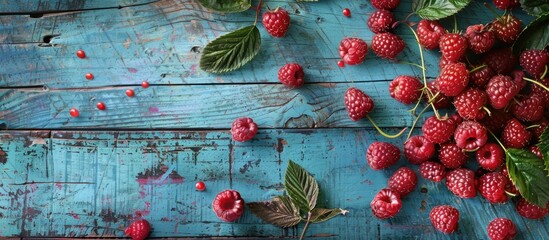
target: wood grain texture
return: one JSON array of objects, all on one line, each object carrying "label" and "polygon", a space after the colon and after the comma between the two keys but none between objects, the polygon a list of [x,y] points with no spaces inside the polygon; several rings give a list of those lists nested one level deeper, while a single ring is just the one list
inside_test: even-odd
[{"label": "wood grain texture", "polygon": [[[489,221],[498,216],[512,219],[519,230],[518,239],[542,239],[548,235],[549,225],[546,221],[525,220],[515,213],[513,201],[503,205],[491,205],[480,197],[472,199],[459,199],[450,194],[443,183],[429,183],[420,178],[417,190],[403,200],[403,210],[391,220],[378,220],[372,216],[369,203],[377,191],[386,186],[387,179],[397,167],[406,164],[404,159],[388,170],[372,171],[365,162],[365,150],[372,141],[386,140],[369,129],[325,129],[321,130],[262,130],[252,142],[234,143],[227,131],[131,132],[87,132],[59,131],[34,133],[11,131],[1,133],[0,146],[6,154],[6,162],[1,164],[2,200],[20,203],[20,207],[0,208],[1,236],[42,237],[123,237],[123,228],[133,219],[142,217],[150,221],[155,228],[152,237],[211,236],[270,236],[274,238],[298,236],[303,225],[285,230],[262,222],[248,211],[234,223],[224,223],[215,217],[210,205],[216,193],[228,188],[239,190],[246,201],[261,201],[283,193],[283,178],[288,159],[294,160],[314,175],[321,187],[320,206],[345,208],[351,212],[344,216],[339,216],[328,222],[312,225],[307,236],[323,239],[487,239],[485,229]],[[451,236],[434,231],[428,219],[428,213],[432,206],[448,203],[461,211],[460,230]],[[206,181],[207,191],[201,192],[194,191],[194,183],[199,180]],[[403,140],[393,140],[394,144],[401,146]]]},{"label": "wood grain texture", "polygon": [[44,13],[64,11],[72,11],[95,10],[109,8],[121,8],[154,2],[154,0],[120,0],[98,1],[84,1],[62,0],[34,1],[35,0],[5,0],[0,3],[0,15],[6,15],[10,14],[17,15],[22,15],[32,13]]}]

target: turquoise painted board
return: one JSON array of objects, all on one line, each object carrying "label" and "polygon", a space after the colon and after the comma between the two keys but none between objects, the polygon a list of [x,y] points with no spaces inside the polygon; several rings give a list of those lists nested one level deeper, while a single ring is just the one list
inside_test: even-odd
[{"label": "turquoise painted board", "polygon": [[32,13],[52,13],[60,11],[71,11],[94,10],[109,8],[120,8],[155,2],[154,0],[119,0],[97,1],[84,1],[62,0],[34,1],[36,0],[5,0],[0,3],[0,15],[14,14],[15,15],[22,15]]}]

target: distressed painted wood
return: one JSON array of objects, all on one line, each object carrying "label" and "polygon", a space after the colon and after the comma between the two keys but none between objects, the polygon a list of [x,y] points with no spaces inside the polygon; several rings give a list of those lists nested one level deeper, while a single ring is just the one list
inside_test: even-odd
[{"label": "distressed painted wood", "polygon": [[83,1],[61,0],[35,1],[36,0],[5,0],[0,3],[0,15],[5,15],[9,14],[18,15],[22,15],[32,13],[47,13],[65,11],[99,10],[109,8],[121,8],[154,2],[154,0],[120,0],[98,1]]},{"label": "distressed painted wood", "polygon": [[[264,223],[248,211],[236,223],[224,223],[215,217],[210,205],[216,193],[228,188],[238,189],[246,201],[264,200],[283,193],[283,176],[288,160],[292,159],[314,174],[322,189],[319,204],[329,207],[341,207],[351,212],[345,216],[339,216],[328,222],[311,225],[308,236],[324,239],[399,239],[403,237],[422,239],[487,239],[485,228],[490,220],[496,217],[506,217],[513,220],[519,230],[519,239],[542,239],[549,235],[549,224],[545,221],[525,220],[516,213],[512,202],[502,205],[491,205],[480,197],[465,200],[454,197],[442,183],[435,184],[420,179],[417,190],[403,200],[404,207],[397,216],[389,220],[378,220],[372,216],[369,204],[375,193],[385,186],[389,176],[399,166],[407,164],[402,158],[396,166],[384,171],[372,171],[365,162],[365,150],[371,142],[385,139],[373,133],[372,129],[325,129],[321,130],[262,130],[252,142],[234,143],[227,131],[135,132],[95,132],[53,131],[25,132],[11,131],[0,133],[0,144],[3,154],[0,175],[2,182],[0,193],[3,202],[17,203],[7,208],[0,208],[0,235],[28,237],[123,237],[123,229],[131,220],[142,216],[154,225],[153,237],[212,236],[268,236],[275,238],[298,236],[303,225],[285,230]],[[434,205],[449,204],[461,210],[460,229],[456,234],[448,236],[434,231],[428,219],[428,212]],[[206,192],[195,192],[194,183],[198,180],[206,181]],[[394,144],[401,145],[403,140],[392,140]]]}]

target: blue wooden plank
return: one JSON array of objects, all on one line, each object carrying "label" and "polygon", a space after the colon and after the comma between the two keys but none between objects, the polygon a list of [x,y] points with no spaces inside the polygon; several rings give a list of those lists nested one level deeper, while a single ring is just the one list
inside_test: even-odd
[{"label": "blue wooden plank", "polygon": [[117,8],[132,5],[142,4],[154,2],[154,0],[118,0],[100,1],[70,0],[50,0],[46,1],[26,0],[5,0],[0,3],[0,15],[11,14],[23,14],[31,12],[44,12],[69,11],[103,8]]}]

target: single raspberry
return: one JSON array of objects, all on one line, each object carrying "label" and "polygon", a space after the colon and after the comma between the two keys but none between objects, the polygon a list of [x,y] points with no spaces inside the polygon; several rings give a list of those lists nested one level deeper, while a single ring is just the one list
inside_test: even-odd
[{"label": "single raspberry", "polygon": [[488,129],[494,133],[500,133],[506,125],[507,121],[511,119],[512,117],[510,113],[503,109],[495,109],[491,107],[487,107],[491,113],[492,114],[488,116],[483,119],[482,120],[482,124]]},{"label": "single raspberry", "polygon": [[486,92],[489,98],[491,106],[496,109],[501,109],[506,107],[519,91],[518,87],[513,81],[511,77],[503,75],[497,75],[492,77],[488,83],[486,87]]},{"label": "single raspberry", "polygon": [[549,215],[549,203],[546,208],[542,208],[527,201],[523,198],[521,198],[517,203],[516,208],[517,212],[522,216],[529,219],[539,219],[544,218],[548,213]]},{"label": "single raspberry", "polygon": [[484,90],[489,81],[495,74],[495,73],[491,68],[486,65],[484,65],[484,67],[477,69],[477,70],[470,73],[470,81],[474,87]]},{"label": "single raspberry", "polygon": [[434,143],[440,144],[449,141],[453,134],[457,126],[456,122],[452,118],[446,117],[442,117],[439,119],[434,115],[426,119],[422,127],[422,131],[425,138]]},{"label": "single raspberry", "polygon": [[543,118],[538,121],[534,122],[534,126],[533,124],[529,129],[532,134],[532,137],[535,142],[539,141],[542,134],[547,128],[549,126],[549,122],[547,119]]},{"label": "single raspberry", "polygon": [[445,67],[450,64],[461,63],[459,62],[463,63],[465,61],[461,61],[464,59],[460,59],[456,61],[451,61],[447,59],[443,56],[442,55],[439,59],[439,63],[438,65],[441,70],[445,68]]},{"label": "single raspberry", "polygon": [[366,94],[357,88],[351,87],[346,91],[344,99],[346,108],[349,116],[353,121],[357,121],[365,117],[374,107],[374,103],[372,99]]},{"label": "single raspberry", "polygon": [[294,88],[302,86],[304,83],[304,74],[303,69],[299,64],[295,63],[288,63],[290,64],[286,64],[279,69],[278,74],[278,78],[280,82],[289,87]]},{"label": "single raspberry", "polygon": [[401,0],[371,0],[371,3],[374,8],[379,9],[393,10],[399,5],[400,1]]},{"label": "single raspberry", "polygon": [[476,194],[475,172],[469,169],[464,168],[460,168],[451,171],[446,174],[446,184],[448,188],[452,193],[461,198],[475,198]]},{"label": "single raspberry", "polygon": [[498,74],[507,74],[511,73],[518,61],[517,57],[515,56],[510,48],[500,48],[498,49],[493,49],[486,53],[483,57],[483,61],[493,70]]},{"label": "single raspberry", "polygon": [[[548,111],[545,112],[549,112],[549,91],[546,91],[545,89],[540,86],[536,84],[531,84],[531,90],[532,94],[535,94],[541,97],[543,101],[544,103],[545,101],[545,106]],[[549,77],[548,77],[541,80],[538,80],[538,82],[546,87],[549,87]]]},{"label": "single raspberry", "polygon": [[438,109],[442,109],[447,108],[452,105],[451,104],[451,99],[443,94],[438,90],[437,82],[436,81],[432,81],[427,83],[428,92],[427,93],[427,89],[424,95],[425,100],[428,102],[432,102],[435,108]]},{"label": "single raspberry", "polygon": [[518,148],[523,148],[529,145],[531,138],[531,133],[527,130],[525,126],[516,119],[512,117],[512,119],[508,121],[502,132],[502,140],[503,144],[507,147]]},{"label": "single raspberry", "polygon": [[466,37],[469,43],[469,47],[474,53],[479,54],[486,52],[491,49],[494,45],[496,41],[495,42],[495,37],[493,32],[487,30],[484,25],[480,24],[474,25],[468,27],[466,31]]},{"label": "single raspberry", "polygon": [[395,19],[393,13],[387,10],[383,9],[380,9],[375,11],[370,15],[368,19],[367,24],[370,30],[375,33],[382,33],[387,32],[392,29],[392,26],[395,21]]},{"label": "single raspberry", "polygon": [[498,144],[492,143],[488,143],[476,150],[476,159],[480,166],[485,169],[490,171],[494,171],[503,164],[505,155],[503,150]]},{"label": "single raspberry", "polygon": [[143,240],[147,238],[151,231],[151,227],[148,221],[143,219],[142,220],[138,220],[130,224],[125,230],[125,234],[130,237],[134,240]]},{"label": "single raspberry", "polygon": [[438,88],[440,92],[447,96],[457,96],[460,92],[466,88],[469,82],[469,73],[464,63],[453,63],[455,64],[450,64],[443,68],[440,73],[436,80]]},{"label": "single raspberry", "polygon": [[383,219],[389,218],[395,216],[399,212],[402,207],[402,202],[399,193],[393,190],[387,188],[381,190],[377,193],[372,201],[371,200],[370,206],[374,215],[378,218]]},{"label": "single raspberry", "polygon": [[492,0],[492,1],[497,8],[503,10],[511,9],[519,6],[520,4],[519,0]]},{"label": "single raspberry", "polygon": [[238,219],[244,212],[244,201],[240,195],[238,191],[228,189],[221,192],[217,194],[212,204],[213,210],[217,216],[217,217],[226,222],[232,222]]},{"label": "single raspberry", "polygon": [[280,38],[284,36],[288,29],[290,24],[290,17],[287,11],[279,7],[275,9],[265,12],[262,17],[262,22],[264,26],[267,31],[271,36]]},{"label": "single raspberry", "polygon": [[457,61],[464,55],[466,51],[468,46],[467,39],[459,34],[455,33],[447,33],[440,38],[439,45],[440,50],[444,58],[450,61]]},{"label": "single raspberry", "polygon": [[505,203],[508,199],[507,195],[505,192],[505,187],[507,183],[506,177],[502,174],[498,172],[492,172],[484,175],[480,177],[479,182],[479,190],[480,194],[492,204],[497,203]]},{"label": "single raspberry", "polygon": [[506,166],[504,166],[501,171],[502,174],[506,177],[507,181],[505,188],[506,193],[511,196],[516,196],[520,194],[518,190],[511,180],[508,173]]},{"label": "single raspberry", "polygon": [[239,118],[234,121],[231,129],[232,137],[235,141],[242,142],[250,140],[257,134],[258,128],[257,124],[250,118],[245,117],[243,118]]},{"label": "single raspberry", "polygon": [[417,33],[420,44],[427,49],[432,50],[439,48],[439,40],[442,35],[446,34],[446,30],[435,20],[434,21],[423,19],[418,22],[417,28]]},{"label": "single raspberry", "polygon": [[458,113],[463,119],[474,120],[481,120],[486,116],[486,112],[483,108],[488,102],[488,98],[487,94],[483,91],[478,89],[472,88],[467,88],[455,97],[453,103]]},{"label": "single raspberry", "polygon": [[447,168],[451,169],[455,169],[459,168],[467,163],[468,157],[468,155],[454,143],[445,143],[440,146],[439,153],[439,159],[442,164]]},{"label": "single raspberry", "polygon": [[549,53],[544,50],[530,49],[532,50],[526,50],[521,53],[519,59],[520,66],[524,69],[527,73],[536,78],[540,78],[544,72],[549,63]]},{"label": "single raspberry", "polygon": [[393,165],[400,159],[401,153],[398,147],[390,143],[384,142],[374,142],[368,147],[366,156],[368,164],[372,169],[376,170],[380,170],[389,167]]},{"label": "single raspberry", "polygon": [[543,102],[542,98],[537,95],[533,94],[529,96],[522,96],[517,99],[511,105],[511,113],[518,119],[525,122],[531,122],[540,120],[543,116],[544,112],[544,107],[545,103]]},{"label": "single raspberry", "polygon": [[423,85],[418,79],[414,77],[401,75],[402,76],[398,76],[392,80],[389,86],[389,90],[391,97],[400,102],[404,104],[410,104],[418,101],[421,95],[421,90]]},{"label": "single raspberry", "polygon": [[425,162],[421,163],[419,170],[421,176],[426,179],[434,182],[438,182],[442,181],[445,177],[446,173],[444,165],[441,164],[436,162],[426,161],[428,162]]},{"label": "single raspberry", "polygon": [[540,148],[539,147],[535,145],[531,145],[529,148],[530,152],[531,152],[535,155],[540,159],[543,160],[543,155]]},{"label": "single raspberry", "polygon": [[438,230],[444,233],[452,233],[457,230],[458,226],[459,216],[459,211],[455,208],[451,206],[447,205],[441,205],[439,206],[435,206],[430,212],[429,217],[433,226]]},{"label": "single raspberry", "polygon": [[366,42],[359,38],[345,38],[341,40],[338,50],[340,56],[346,64],[351,65],[356,65],[362,63],[364,60],[368,51],[368,47]]},{"label": "single raspberry", "polygon": [[371,45],[372,49],[377,56],[387,59],[392,60],[396,60],[396,56],[404,50],[405,46],[405,42],[398,36],[392,33],[385,32],[387,33],[378,33],[374,35]]},{"label": "single raspberry", "polygon": [[401,167],[395,171],[388,181],[388,188],[389,188],[399,193],[401,198],[404,197],[410,193],[415,190],[418,180],[416,173],[411,169],[407,167]]},{"label": "single raspberry", "polygon": [[515,41],[522,30],[521,27],[521,21],[517,18],[509,14],[501,16],[492,22],[492,30],[495,34],[498,39],[503,42],[509,44]]},{"label": "single raspberry", "polygon": [[490,222],[487,227],[487,232],[490,239],[491,240],[510,240],[514,238],[516,236],[517,232],[516,228],[514,224],[510,219],[504,218],[496,218]]},{"label": "single raspberry", "polygon": [[415,135],[408,139],[404,144],[404,156],[408,159],[410,163],[416,164],[420,164],[423,162],[427,161],[434,156],[435,151],[435,147],[434,143],[428,140],[423,136],[419,135]]},{"label": "single raspberry", "polygon": [[454,134],[454,139],[457,146],[465,150],[470,151],[475,150],[481,147],[486,143],[488,138],[487,136],[487,132],[486,128],[477,122],[471,121],[465,121],[458,125]]}]

